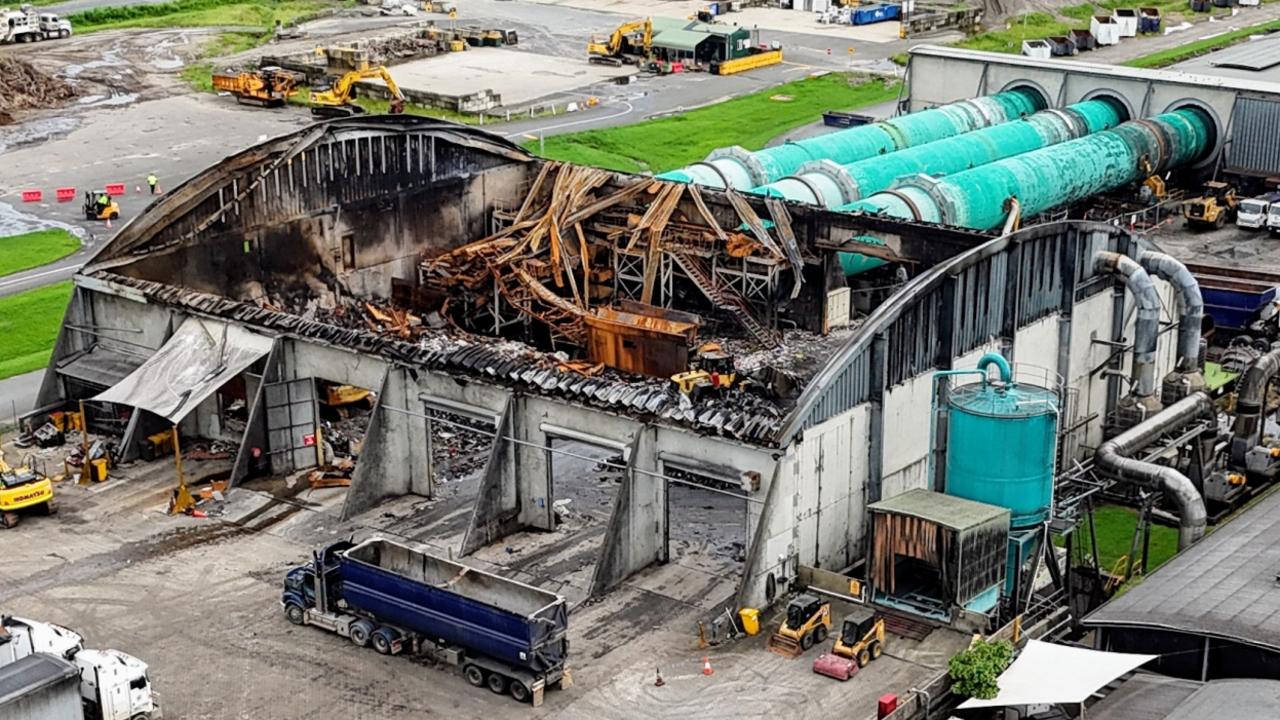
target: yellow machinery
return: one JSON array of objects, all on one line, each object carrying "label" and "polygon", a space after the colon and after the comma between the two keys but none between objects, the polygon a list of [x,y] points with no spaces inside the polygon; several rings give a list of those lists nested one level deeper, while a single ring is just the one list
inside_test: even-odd
[{"label": "yellow machinery", "polygon": [[841,631],[835,640],[831,653],[825,653],[814,661],[813,672],[843,681],[847,680],[882,654],[885,640],[884,620],[869,609],[860,606],[843,619]]},{"label": "yellow machinery", "polygon": [[106,221],[117,219],[121,213],[117,202],[104,192],[100,191],[86,191],[83,209],[86,219]]},{"label": "yellow machinery", "polygon": [[233,94],[239,103],[267,107],[276,107],[283,106],[291,96],[297,92],[297,87],[303,78],[301,74],[275,67],[264,67],[258,71],[235,74],[212,74],[212,84],[216,90]]},{"label": "yellow machinery", "polygon": [[735,360],[733,356],[721,350],[719,346],[713,343],[709,343],[700,348],[692,369],[671,376],[672,383],[684,394],[688,395],[693,402],[698,402],[709,395],[739,388]]},{"label": "yellow machinery", "polygon": [[600,42],[593,36],[587,47],[589,62],[617,66],[647,59],[651,52],[653,36],[652,22],[649,17],[643,20],[626,23],[616,28],[605,42]]},{"label": "yellow machinery", "polygon": [[1204,183],[1204,192],[1202,196],[1188,201],[1183,205],[1183,213],[1188,225],[1197,229],[1214,228],[1221,228],[1225,223],[1233,221],[1238,202],[1234,188],[1224,182],[1212,181]]},{"label": "yellow machinery", "polygon": [[399,114],[404,112],[404,97],[384,65],[361,70],[353,70],[336,79],[329,78],[329,84],[315,88],[310,94],[313,115],[320,117],[346,117],[364,112],[363,108],[354,104],[355,92],[355,84],[362,79],[381,78],[394,98],[391,103],[390,114]]},{"label": "yellow machinery", "polygon": [[0,451],[0,527],[11,528],[18,524],[21,512],[42,507],[48,515],[56,511],[52,481],[34,468],[29,457],[22,466],[14,467],[6,463]]},{"label": "yellow machinery", "polygon": [[830,603],[813,595],[801,594],[795,598],[788,604],[786,616],[776,632],[769,637],[768,648],[774,653],[790,658],[796,657],[827,638],[831,626],[830,611]]},{"label": "yellow machinery", "polygon": [[360,406],[371,409],[373,405],[374,396],[372,392],[366,389],[350,385],[325,384],[321,388],[320,402],[323,408],[339,418],[347,418],[350,414],[350,409],[354,406]]}]

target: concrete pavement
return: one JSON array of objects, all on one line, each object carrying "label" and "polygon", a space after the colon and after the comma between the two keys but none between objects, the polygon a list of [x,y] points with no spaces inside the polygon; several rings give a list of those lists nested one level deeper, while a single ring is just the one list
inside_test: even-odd
[{"label": "concrete pavement", "polygon": [[0,380],[0,427],[6,427],[14,424],[17,417],[33,409],[45,370],[41,369],[36,371]]}]

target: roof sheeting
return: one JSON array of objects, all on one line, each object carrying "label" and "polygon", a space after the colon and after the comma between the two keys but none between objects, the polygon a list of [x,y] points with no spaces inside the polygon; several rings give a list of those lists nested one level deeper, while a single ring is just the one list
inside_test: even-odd
[{"label": "roof sheeting", "polygon": [[100,345],[96,345],[91,349],[57,365],[56,369],[59,374],[75,380],[108,389],[118,383],[139,367],[146,359]]},{"label": "roof sheeting", "polygon": [[688,51],[693,52],[699,44],[709,38],[707,34],[687,30],[674,29],[670,30],[664,30],[656,34],[652,41],[652,46],[668,49]]},{"label": "roof sheeting", "polygon": [[198,318],[188,318],[160,350],[125,378],[94,398],[94,400],[122,404],[147,410],[176,423],[228,381],[270,352],[273,340],[228,323]]},{"label": "roof sheeting", "polygon": [[1280,39],[1274,38],[1268,38],[1243,43],[1237,46],[1216,51],[1210,57],[1208,62],[1210,66],[1255,71],[1262,71],[1280,65]]},{"label": "roof sheeting", "polygon": [[1201,720],[1205,718],[1280,718],[1280,680],[1240,679],[1217,680],[1206,683],[1141,672],[1129,678],[1097,704],[1089,708],[1087,715],[1092,720]]},{"label": "roof sheeting", "polygon": [[78,672],[75,666],[63,659],[42,653],[36,653],[0,668],[0,707],[48,687],[77,678]]},{"label": "roof sheeting", "polygon": [[1011,513],[1008,509],[953,496],[917,488],[870,505],[867,508],[874,512],[888,512],[914,516],[944,527],[959,531],[983,525]]},{"label": "roof sheeting", "polygon": [[1280,590],[1274,582],[1280,569],[1280,493],[1274,493],[1226,523],[1146,577],[1143,581],[1085,617],[1082,623],[1089,627],[1138,627],[1212,636],[1280,652]]},{"label": "roof sheeting", "polygon": [[1080,704],[1109,683],[1158,656],[1107,652],[1030,640],[1017,658],[998,678],[999,691],[996,697],[988,700],[970,699],[959,705],[960,709],[1033,705],[1038,704]]}]

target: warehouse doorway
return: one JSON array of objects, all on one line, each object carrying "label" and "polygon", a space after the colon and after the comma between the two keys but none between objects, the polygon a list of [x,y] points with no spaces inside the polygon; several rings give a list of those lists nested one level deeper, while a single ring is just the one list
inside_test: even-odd
[{"label": "warehouse doorway", "polygon": [[667,562],[720,578],[732,579],[736,583],[742,577],[748,542],[747,532],[748,502],[739,479],[725,471],[717,472],[701,467],[664,461],[662,465],[667,484],[666,499],[666,535],[665,542]]}]

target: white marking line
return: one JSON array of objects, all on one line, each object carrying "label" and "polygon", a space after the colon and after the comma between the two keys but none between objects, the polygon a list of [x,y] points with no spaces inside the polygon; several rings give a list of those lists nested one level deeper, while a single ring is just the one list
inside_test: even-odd
[{"label": "white marking line", "polygon": [[83,264],[79,265],[63,267],[50,270],[32,275],[23,276],[23,277],[3,282],[0,282],[0,289],[11,286],[25,283],[35,279],[59,273],[65,272],[69,270],[73,273],[83,267]]},{"label": "white marking line", "polygon": [[510,138],[519,135],[527,135],[531,134],[536,138],[538,133],[545,133],[546,131],[575,126],[590,123],[599,122],[626,115],[632,113],[634,109],[630,102],[622,101],[626,108],[622,111],[608,116],[588,118],[571,122],[554,125],[527,131],[508,133],[502,137]]}]

